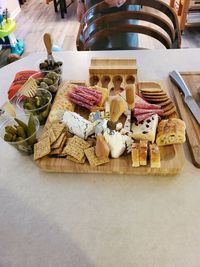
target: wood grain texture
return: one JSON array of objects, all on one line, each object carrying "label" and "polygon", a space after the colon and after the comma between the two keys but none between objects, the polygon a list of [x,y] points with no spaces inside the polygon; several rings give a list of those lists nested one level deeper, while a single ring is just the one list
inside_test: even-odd
[{"label": "wood grain texture", "polygon": [[160,148],[161,160],[161,168],[157,169],[150,168],[150,166],[143,166],[136,168],[132,167],[131,155],[124,156],[117,159],[111,159],[110,162],[100,166],[95,167],[91,167],[88,162],[81,164],[72,162],[64,158],[53,158],[45,157],[41,159],[36,161],[36,163],[43,171],[50,172],[56,172],[79,173],[94,173],[115,174],[138,175],[176,175],[181,172],[182,168],[184,164],[185,158],[183,150],[182,145],[171,145],[164,147]]},{"label": "wood grain texture", "polygon": [[[76,38],[78,31],[79,27],[79,23],[76,17],[76,9],[77,5],[75,1],[68,9],[67,14],[64,19],[61,19],[59,12],[55,13],[54,9],[53,2],[51,2],[47,5],[44,0],[35,1],[37,0],[27,0],[24,5],[21,6],[21,11],[19,15],[15,19],[17,27],[15,34],[18,39],[23,39],[25,44],[25,51],[22,57],[26,56],[31,53],[37,52],[41,52],[45,51],[45,47],[42,38],[44,33],[47,32],[51,33],[53,39],[53,43],[57,45],[63,49],[61,50],[66,50],[76,51]],[[200,33],[199,29],[195,28],[196,29],[189,29],[185,30],[182,36],[182,48],[200,47]],[[163,49],[163,47],[157,40],[153,40],[149,41],[149,38],[144,35],[139,35],[139,47],[149,45],[150,49]],[[168,0],[164,0],[165,2],[169,2]]]},{"label": "wood grain texture", "polygon": [[[186,104],[184,103],[183,98],[178,89],[173,83],[172,85],[173,93],[174,93],[177,104],[180,114],[182,118],[185,122],[186,124],[187,140],[188,144],[191,154],[193,162],[196,167],[200,168],[200,127],[188,108]],[[180,74],[182,75],[182,76],[187,85],[191,92],[193,97],[198,104],[199,106],[200,104],[200,72],[185,72]]]},{"label": "wood grain texture", "polygon": [[[42,170],[50,172],[88,173],[99,173],[116,174],[139,175],[175,175],[181,172],[184,164],[185,158],[183,149],[182,145],[169,145],[164,147],[160,147],[161,164],[161,168],[150,168],[150,164],[148,162],[148,166],[143,166],[136,168],[132,167],[131,154],[125,155],[117,159],[111,159],[109,163],[96,167],[91,167],[88,162],[81,164],[72,162],[64,158],[51,158],[47,156],[43,158],[36,161],[36,163]],[[152,81],[149,85],[163,88],[162,87],[161,83]],[[122,74],[122,77],[127,76]],[[79,113],[82,111],[79,108]],[[63,86],[64,81],[61,85]],[[56,102],[56,97],[54,102]],[[109,72],[106,73],[109,75]]]}]

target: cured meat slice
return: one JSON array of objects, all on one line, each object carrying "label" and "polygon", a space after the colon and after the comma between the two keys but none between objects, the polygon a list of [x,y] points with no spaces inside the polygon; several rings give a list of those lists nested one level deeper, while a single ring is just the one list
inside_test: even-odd
[{"label": "cured meat slice", "polygon": [[99,102],[99,98],[95,96],[91,95],[87,93],[87,95],[85,92],[80,90],[81,89],[75,89],[74,92],[75,93],[78,95],[79,95],[88,100],[95,101],[93,102],[98,103]]},{"label": "cured meat slice", "polygon": [[100,92],[95,91],[86,87],[80,86],[76,86],[78,87],[74,87],[71,91],[69,91],[67,95],[69,99],[72,102],[86,108],[90,109],[90,110],[101,102],[102,97],[102,93]]},{"label": "cured meat slice", "polygon": [[94,105],[95,103],[95,101],[90,101],[92,100],[88,101],[86,100],[88,99],[86,99],[80,95],[78,94],[75,93],[77,92],[69,92],[68,96],[70,97],[68,98],[72,98],[82,102],[83,103],[89,104],[90,105]]},{"label": "cured meat slice", "polygon": [[70,93],[69,99],[70,101],[81,106],[86,108],[90,110],[91,108],[92,110],[93,105],[91,105],[88,103],[83,102],[79,99],[75,97],[74,97],[73,93],[72,96]]},{"label": "cured meat slice", "polygon": [[159,109],[162,107],[160,106],[155,104],[151,104],[146,101],[137,95],[136,94],[135,103],[135,108],[150,109]]},{"label": "cured meat slice", "polygon": [[149,113],[151,112],[147,113],[135,116],[135,117],[137,120],[137,122],[140,122],[150,117],[156,113]]},{"label": "cured meat slice", "polygon": [[95,96],[100,98],[102,95],[101,93],[95,90],[87,88],[88,87],[78,86],[79,89],[83,90],[83,91]]},{"label": "cured meat slice", "polygon": [[161,115],[163,114],[163,110],[161,109],[149,109],[135,108],[134,110],[134,114],[137,115],[139,115],[143,114],[150,113]]},{"label": "cured meat slice", "polygon": [[89,97],[91,96],[80,94],[79,92],[77,95],[75,91],[73,94],[74,95],[80,99],[82,101],[86,103],[89,103],[91,105],[96,105],[98,103],[96,99],[93,99]]}]

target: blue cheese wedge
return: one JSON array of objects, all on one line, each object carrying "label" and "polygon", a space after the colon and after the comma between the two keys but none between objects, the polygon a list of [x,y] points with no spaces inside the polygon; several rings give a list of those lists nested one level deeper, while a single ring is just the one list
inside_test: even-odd
[{"label": "blue cheese wedge", "polygon": [[91,122],[87,120],[78,114],[74,112],[68,111],[66,111],[63,116],[63,122],[68,128],[71,133],[78,136],[83,139],[87,139],[87,137],[94,133],[95,127],[95,125]]},{"label": "blue cheese wedge", "polygon": [[131,128],[132,132],[132,133],[131,137],[136,140],[147,140],[151,142],[152,143],[154,143],[156,134],[156,131],[158,123],[158,116],[156,113],[145,120],[139,123],[133,123]]}]

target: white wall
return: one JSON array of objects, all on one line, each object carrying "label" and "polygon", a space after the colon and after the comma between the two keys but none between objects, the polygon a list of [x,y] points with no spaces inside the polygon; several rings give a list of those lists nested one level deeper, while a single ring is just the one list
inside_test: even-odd
[{"label": "white wall", "polygon": [[19,13],[21,9],[20,10],[20,6],[18,0],[0,0],[0,5],[3,9],[8,8],[8,10],[11,16],[11,18],[15,18]]}]

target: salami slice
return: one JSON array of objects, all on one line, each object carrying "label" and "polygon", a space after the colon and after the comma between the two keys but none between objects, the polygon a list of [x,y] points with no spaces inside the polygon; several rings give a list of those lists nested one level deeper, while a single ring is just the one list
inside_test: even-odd
[{"label": "salami slice", "polygon": [[135,118],[136,118],[138,123],[152,116],[153,115],[155,114],[153,113],[145,113],[147,114],[136,115]]},{"label": "salami slice", "polygon": [[162,108],[160,106],[155,104],[151,104],[146,101],[137,95],[136,94],[135,103],[135,108],[150,109],[158,109]]},{"label": "salami slice", "polygon": [[134,114],[137,115],[145,114],[150,113],[161,115],[163,114],[163,110],[161,109],[149,109],[135,108],[134,110]]},{"label": "salami slice", "polygon": [[102,94],[99,92],[95,90],[87,88],[87,87],[82,86],[78,86],[78,88],[79,88],[85,92],[87,92],[92,95],[99,97],[101,97]]},{"label": "salami slice", "polygon": [[91,105],[88,103],[83,102],[75,97],[73,96],[75,95],[71,94],[69,96],[70,101],[81,106],[86,108],[90,110],[92,109],[93,105]]},{"label": "salami slice", "polygon": [[91,101],[89,101],[80,95],[79,95],[74,92],[69,92],[69,94],[68,94],[70,98],[76,99],[78,101],[82,101],[80,102],[85,103],[91,105],[91,106],[95,104],[95,102],[90,100]]},{"label": "salami slice", "polygon": [[78,95],[82,96],[84,98],[88,101],[89,100],[93,101],[97,104],[99,102],[99,98],[90,94],[86,93],[83,91],[79,89],[75,89],[74,92],[75,93]]}]

